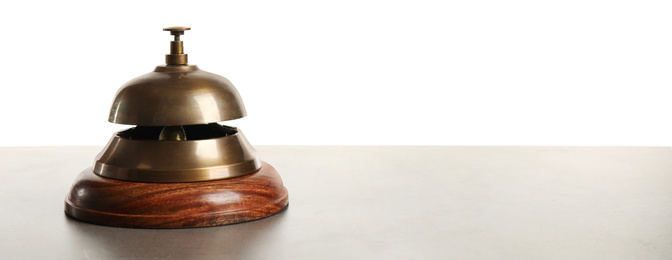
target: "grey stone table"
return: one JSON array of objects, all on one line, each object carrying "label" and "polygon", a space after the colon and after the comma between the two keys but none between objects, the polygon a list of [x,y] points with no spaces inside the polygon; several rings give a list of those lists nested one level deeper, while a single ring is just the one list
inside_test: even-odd
[{"label": "grey stone table", "polygon": [[268,219],[233,225],[198,229],[153,230],[114,228],[82,223],[66,217],[63,211],[63,200],[76,175],[91,164],[100,147],[0,147],[0,259],[672,259],[672,149],[668,147],[408,147],[390,146],[368,147],[344,146],[259,146],[261,158],[278,169],[290,194],[289,209]]}]

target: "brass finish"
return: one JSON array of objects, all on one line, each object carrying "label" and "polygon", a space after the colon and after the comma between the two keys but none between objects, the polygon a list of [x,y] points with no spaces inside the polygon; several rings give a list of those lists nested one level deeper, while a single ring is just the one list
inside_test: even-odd
[{"label": "brass finish", "polygon": [[170,26],[172,27],[167,27],[163,28],[163,31],[170,31],[172,35],[180,35],[184,33],[184,31],[192,29],[190,27],[182,26]]},{"label": "brass finish", "polygon": [[205,181],[236,177],[248,174],[260,170],[261,162],[256,152],[239,129],[237,133],[223,137],[198,140],[168,141],[164,140],[133,140],[119,136],[122,131],[116,133],[96,159],[93,172],[104,177],[121,180],[147,182],[186,182]]},{"label": "brass finish", "polygon": [[187,55],[179,38],[190,27],[182,27],[176,26],[164,28],[164,31],[169,31],[175,36],[175,40],[171,42],[171,54],[166,55],[166,66],[157,66],[154,71],[133,79],[120,88],[113,103],[108,120],[113,123],[146,126],[170,126],[200,124],[231,120],[244,117],[246,113],[241,99],[237,91],[230,81],[221,76],[200,70],[194,65],[187,65]]},{"label": "brass finish", "polygon": [[175,27],[167,27],[162,30],[166,31],[170,31],[174,38],[171,42],[171,53],[166,55],[166,64],[174,66],[175,65],[187,65],[188,59],[187,54],[184,54],[184,50],[183,43],[180,39],[180,35],[183,35],[185,30],[190,30],[190,27],[173,26]]},{"label": "brass finish", "polygon": [[196,65],[188,65],[184,66],[158,66],[154,71],[136,78],[122,86],[117,93],[109,115],[109,122],[121,124],[148,126],[166,126],[199,124],[226,121],[244,117],[246,114],[243,102],[233,84],[224,77],[201,70]]},{"label": "brass finish", "polygon": [[235,87],[224,77],[200,70],[196,65],[187,65],[182,43],[178,38],[190,27],[169,27],[164,29],[176,37],[171,43],[171,54],[167,55],[167,66],[156,66],[154,71],[136,78],[123,85],[117,93],[110,112],[109,121],[115,123],[136,125],[146,127],[159,126],[163,127],[157,139],[135,139],[120,135],[123,131],[117,133],[99,155],[94,166],[94,173],[109,178],[130,181],[155,182],[188,182],[212,180],[241,176],[258,170],[260,166],[260,161],[254,150],[244,137],[241,132],[234,128],[232,135],[195,140],[188,140],[184,126],[205,124],[241,118],[246,114],[242,101]]},{"label": "brass finish", "polygon": [[169,65],[186,65],[188,62],[188,55],[186,54],[166,54],[166,64]]},{"label": "brass finish", "polygon": [[171,41],[171,54],[183,54],[184,52],[184,50],[182,42]]}]

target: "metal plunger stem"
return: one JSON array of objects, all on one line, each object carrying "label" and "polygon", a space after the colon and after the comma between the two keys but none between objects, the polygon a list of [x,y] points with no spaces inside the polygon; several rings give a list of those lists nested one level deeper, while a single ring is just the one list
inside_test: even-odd
[{"label": "metal plunger stem", "polygon": [[186,53],[184,55],[184,50],[183,43],[180,39],[180,35],[183,35],[186,30],[190,30],[190,27],[175,26],[173,27],[169,27],[162,29],[165,31],[170,31],[171,35],[173,35],[175,40],[171,41],[170,50],[170,54],[166,54],[166,64],[176,66],[183,65],[187,65],[188,58]]}]

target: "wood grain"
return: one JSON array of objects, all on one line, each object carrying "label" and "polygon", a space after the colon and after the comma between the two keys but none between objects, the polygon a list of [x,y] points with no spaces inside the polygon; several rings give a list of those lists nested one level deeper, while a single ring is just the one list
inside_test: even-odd
[{"label": "wood grain", "polygon": [[77,177],[65,202],[65,213],[76,219],[91,223],[110,226],[141,228],[181,228],[215,226],[249,221],[269,216],[283,210],[288,204],[288,194],[277,171],[264,161],[260,170],[254,173],[236,178],[212,181],[181,183],[150,183],[122,181],[102,177],[93,173],[92,168],[86,169]]}]

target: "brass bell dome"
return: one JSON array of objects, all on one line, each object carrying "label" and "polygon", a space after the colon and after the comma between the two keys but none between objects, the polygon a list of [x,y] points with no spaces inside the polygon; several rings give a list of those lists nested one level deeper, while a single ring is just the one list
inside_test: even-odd
[{"label": "brass bell dome", "polygon": [[135,78],[122,86],[116,95],[109,116],[109,122],[123,124],[146,126],[169,126],[202,124],[237,119],[246,116],[244,105],[238,92],[229,80],[221,76],[201,70],[196,65],[187,65],[187,54],[184,54],[183,42],[178,39],[190,27],[169,27],[164,29],[176,37],[171,43],[171,53],[166,55],[166,66],[156,66],[154,71]]},{"label": "brass bell dome", "polygon": [[196,65],[180,66],[168,66],[157,66],[154,71],[138,77],[123,85],[116,95],[109,116],[109,121],[113,123],[148,126],[160,126],[189,125],[225,121],[241,118],[246,115],[243,103],[237,91],[229,80],[221,76],[201,70]]}]

